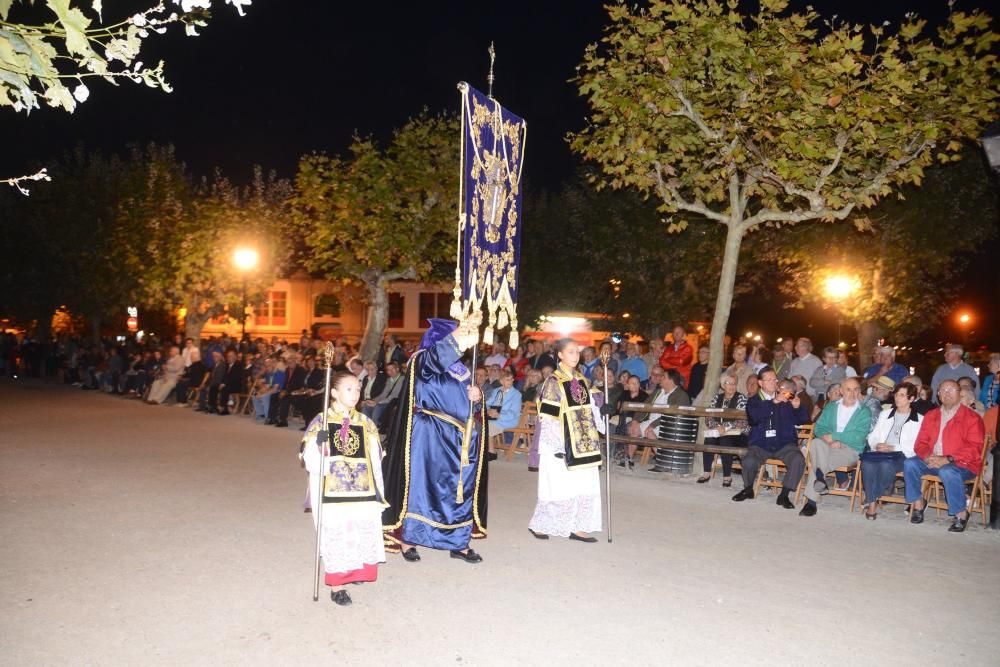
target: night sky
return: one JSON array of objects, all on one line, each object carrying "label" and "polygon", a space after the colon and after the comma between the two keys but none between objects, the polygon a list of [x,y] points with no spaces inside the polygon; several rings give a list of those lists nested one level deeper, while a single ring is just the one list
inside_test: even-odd
[{"label": "night sky", "polygon": [[[564,142],[567,132],[581,128],[587,107],[569,82],[587,44],[599,39],[607,17],[601,1],[415,2],[361,3],[255,0],[243,18],[217,0],[214,17],[198,38],[183,37],[183,29],[147,40],[142,56],[145,63],[165,59],[167,77],[175,89],[171,95],[126,82],[117,88],[98,80],[90,84],[91,98],[72,115],[45,107],[26,117],[5,108],[0,133],[0,174],[25,173],[32,164],[79,143],[115,152],[134,141],[171,143],[195,173],[206,173],[216,166],[239,181],[247,177],[256,163],[290,178],[301,155],[314,151],[343,151],[353,132],[383,137],[421,109],[457,111],[460,101],[455,84],[462,79],[485,91],[489,42],[497,43],[495,96],[506,106],[527,120],[529,129],[525,173],[528,188],[556,188],[579,164]],[[814,5],[823,15],[870,23],[897,22],[906,11],[917,11],[933,23],[947,14],[947,2],[869,2],[794,2],[793,6]],[[112,19],[124,3],[106,1],[105,19]],[[733,327],[753,325],[741,310],[734,313]],[[986,3],[959,2],[957,7],[969,9]],[[151,0],[123,6],[149,7]]]}]

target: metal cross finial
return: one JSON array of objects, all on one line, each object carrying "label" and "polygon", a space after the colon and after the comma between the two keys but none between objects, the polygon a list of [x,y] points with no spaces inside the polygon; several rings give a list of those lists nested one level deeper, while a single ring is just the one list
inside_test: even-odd
[{"label": "metal cross finial", "polygon": [[336,353],[336,349],[333,341],[327,341],[320,355],[320,367],[324,369],[329,368],[333,365],[334,357]]},{"label": "metal cross finial", "polygon": [[488,98],[493,99],[494,68],[494,64],[496,55],[494,44],[492,40],[488,51],[490,58],[490,65],[487,82],[488,82]]}]

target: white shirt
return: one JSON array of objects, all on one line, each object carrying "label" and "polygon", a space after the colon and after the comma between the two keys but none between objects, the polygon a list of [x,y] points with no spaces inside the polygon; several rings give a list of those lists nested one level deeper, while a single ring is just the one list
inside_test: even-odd
[{"label": "white shirt", "polygon": [[854,413],[858,408],[860,404],[856,401],[852,406],[848,407],[844,405],[843,401],[838,401],[837,414],[837,433],[842,433],[846,428],[850,420]]},{"label": "white shirt", "polygon": [[941,414],[941,419],[939,433],[933,449],[933,453],[935,456],[939,456],[943,455],[943,433],[947,425],[953,417],[957,414],[959,405],[956,405],[950,412],[943,407],[940,408]]},{"label": "white shirt", "polygon": [[503,354],[494,354],[487,357],[484,361],[484,366],[496,365],[503,368],[507,361],[508,357]]},{"label": "white shirt", "polygon": [[[675,389],[668,392],[661,392],[651,404],[655,406],[664,406],[669,405],[669,398],[676,389],[676,386]],[[646,429],[663,416],[663,415],[656,413],[650,413],[649,419],[641,423],[641,431],[645,432]]]}]

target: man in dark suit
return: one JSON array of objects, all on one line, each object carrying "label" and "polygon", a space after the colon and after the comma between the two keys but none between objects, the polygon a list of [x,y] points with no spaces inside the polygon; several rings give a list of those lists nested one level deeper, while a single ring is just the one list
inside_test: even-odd
[{"label": "man in dark suit", "polygon": [[323,393],[325,385],[325,373],[319,369],[314,354],[304,357],[305,369],[305,375],[302,388],[293,394],[291,404],[299,409],[305,421],[305,425],[301,430],[305,430],[316,415],[322,411],[324,399]]},{"label": "man in dark suit", "polygon": [[286,360],[286,373],[284,386],[279,391],[272,394],[270,408],[268,414],[271,416],[267,423],[272,423],[277,427],[288,427],[287,419],[293,396],[293,392],[303,389],[306,376],[306,370],[298,364],[298,358],[295,353],[291,353]]},{"label": "man in dark suit", "polygon": [[243,366],[238,362],[235,348],[229,348],[226,353],[226,369],[223,381],[217,388],[218,392],[219,408],[218,414],[223,416],[230,414],[228,407],[230,393],[243,393],[244,379],[245,375]]},{"label": "man in dark suit", "polygon": [[364,366],[365,376],[361,381],[360,408],[361,412],[367,416],[372,417],[377,401],[383,390],[386,382],[386,375],[378,371],[377,364],[373,361],[365,361]]},{"label": "man in dark suit", "polygon": [[388,334],[385,338],[379,354],[378,363],[378,369],[384,372],[386,363],[394,362],[401,368],[405,367],[407,358],[397,336],[393,334]]}]

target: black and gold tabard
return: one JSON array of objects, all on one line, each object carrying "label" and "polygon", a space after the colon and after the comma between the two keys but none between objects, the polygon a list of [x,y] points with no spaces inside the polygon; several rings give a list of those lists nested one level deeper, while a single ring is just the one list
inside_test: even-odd
[{"label": "black and gold tabard", "polygon": [[[381,465],[380,459],[372,460],[373,454],[371,444],[375,427],[367,417],[355,410],[347,417],[348,423],[344,425],[345,415],[336,413],[331,407],[328,414],[330,438],[329,453],[325,459],[323,494],[323,503],[354,502],[383,502],[373,475],[373,465]],[[315,419],[309,431],[318,430],[322,427],[322,419]],[[306,438],[315,441],[315,433],[309,432]]]},{"label": "black and gold tabard", "polygon": [[567,468],[571,470],[598,466],[602,463],[601,443],[594,419],[591,402],[591,392],[586,379],[579,371],[575,370],[571,373],[560,367],[545,381],[539,394],[538,405],[539,414],[560,419],[563,425],[565,448],[565,461]]}]

